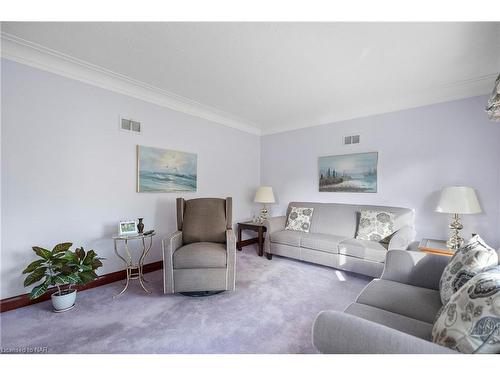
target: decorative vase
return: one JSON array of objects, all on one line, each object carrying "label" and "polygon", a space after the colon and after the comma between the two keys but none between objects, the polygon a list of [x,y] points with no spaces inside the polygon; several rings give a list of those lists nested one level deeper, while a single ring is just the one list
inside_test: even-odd
[{"label": "decorative vase", "polygon": [[55,312],[62,312],[67,311],[73,308],[75,304],[76,298],[76,290],[64,290],[59,296],[59,292],[56,292],[51,295],[52,304]]},{"label": "decorative vase", "polygon": [[138,233],[143,233],[144,229],[144,227],[143,218],[138,218],[138,222],[139,221],[137,225],[138,231]]}]

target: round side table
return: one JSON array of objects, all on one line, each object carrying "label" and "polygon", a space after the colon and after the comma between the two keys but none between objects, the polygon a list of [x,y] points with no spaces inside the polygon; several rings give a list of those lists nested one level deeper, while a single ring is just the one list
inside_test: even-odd
[{"label": "round side table", "polygon": [[[113,299],[123,294],[127,289],[131,280],[139,280],[141,286],[146,293],[151,293],[144,285],[145,280],[143,273],[143,267],[144,261],[148,253],[152,246],[153,237],[155,233],[145,235],[141,234],[131,235],[119,235],[113,237],[114,243],[114,253],[122,260],[123,260],[126,266],[126,284],[121,292],[113,297]],[[134,263],[132,257],[129,247],[128,241],[140,240],[142,244],[142,251],[138,263]],[[118,243],[123,241],[125,252],[122,256],[118,251]]]}]

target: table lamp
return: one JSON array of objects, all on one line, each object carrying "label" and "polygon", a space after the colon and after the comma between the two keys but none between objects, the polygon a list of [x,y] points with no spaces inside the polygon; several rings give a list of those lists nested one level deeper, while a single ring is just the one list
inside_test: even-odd
[{"label": "table lamp", "polygon": [[459,214],[473,214],[482,212],[481,208],[474,189],[470,187],[460,186],[454,186],[450,187],[446,187],[442,189],[439,202],[436,208],[436,212],[453,214],[453,220],[449,226],[452,231],[451,235],[446,244],[449,249],[458,249],[463,244],[464,240],[459,235],[459,231],[464,228],[459,219]]},{"label": "table lamp", "polygon": [[263,186],[259,187],[255,195],[254,202],[263,204],[263,208],[261,210],[260,219],[259,217],[260,222],[262,222],[267,219],[268,211],[266,207],[266,204],[273,203],[275,203],[275,200],[272,187],[270,186]]}]

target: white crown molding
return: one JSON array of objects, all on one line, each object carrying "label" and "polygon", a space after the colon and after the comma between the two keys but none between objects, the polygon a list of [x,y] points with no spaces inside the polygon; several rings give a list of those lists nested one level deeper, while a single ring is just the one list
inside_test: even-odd
[{"label": "white crown molding", "polygon": [[470,79],[458,81],[452,83],[439,85],[422,90],[412,92],[395,100],[388,101],[382,104],[378,103],[374,105],[367,104],[363,106],[359,106],[360,102],[354,103],[353,107],[346,108],[335,112],[335,115],[319,118],[307,125],[302,123],[286,126],[278,125],[269,127],[262,131],[262,135],[268,135],[319,126],[344,121],[376,115],[380,115],[420,107],[463,99],[471,97],[490,94],[495,81],[498,76],[498,72]]},{"label": "white crown molding", "polygon": [[373,104],[369,102],[362,107],[358,101],[351,107],[336,109],[334,114],[328,114],[312,119],[306,123],[301,122],[284,126],[282,124],[268,125],[266,129],[261,130],[257,124],[209,106],[200,103],[126,76],[23,39],[1,31],[1,54],[4,58],[96,86],[207,120],[216,123],[256,135],[268,135],[307,128],[329,124],[353,119],[388,113],[477,96],[489,94],[498,73],[494,73],[483,76],[451,83],[430,87],[424,90],[411,92],[394,100]]},{"label": "white crown molding", "polygon": [[90,84],[108,90],[165,107],[223,125],[256,135],[261,135],[261,130],[257,125],[249,121],[241,119],[233,115],[217,109],[197,102],[115,72],[31,42],[1,31],[1,57],[11,60],[69,78]]}]

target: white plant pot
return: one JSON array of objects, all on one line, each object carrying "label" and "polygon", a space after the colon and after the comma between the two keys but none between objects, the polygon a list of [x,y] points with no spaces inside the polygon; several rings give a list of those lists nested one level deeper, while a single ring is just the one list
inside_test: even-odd
[{"label": "white plant pot", "polygon": [[58,296],[58,292],[52,294],[51,297],[52,302],[54,309],[55,312],[62,312],[67,311],[74,307],[74,306],[76,299],[76,290],[71,290],[71,292],[65,294],[59,295]]}]

